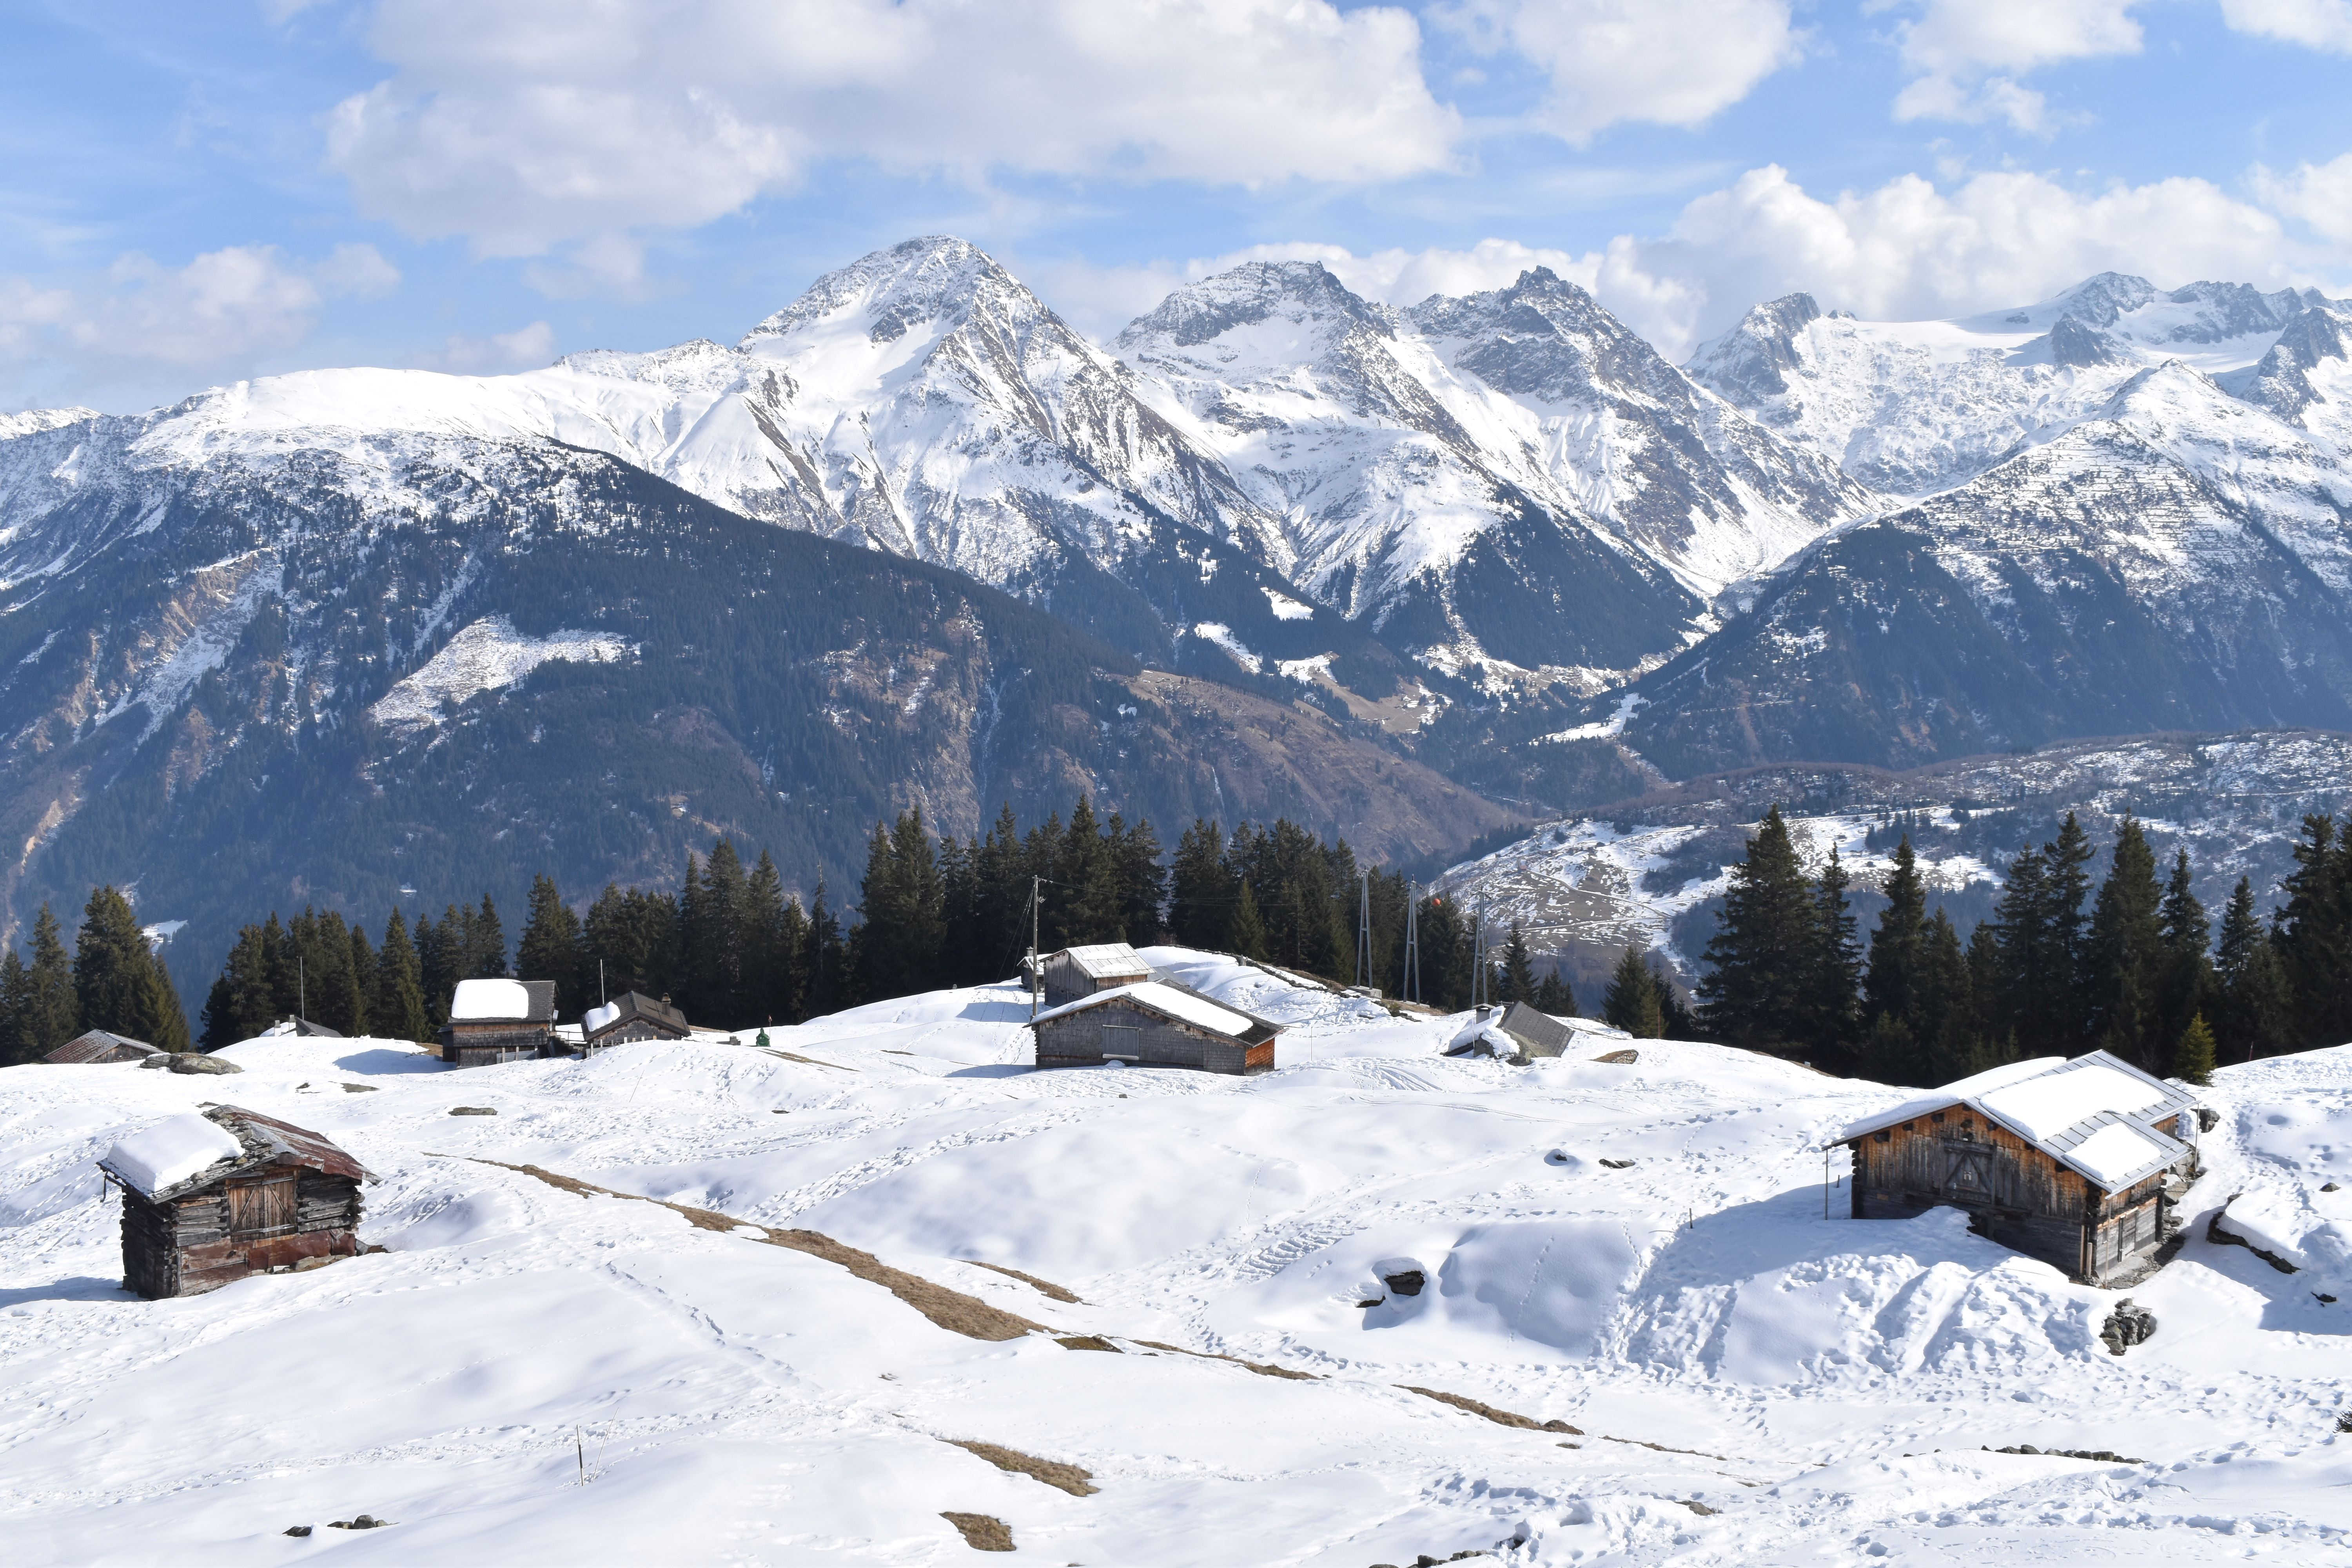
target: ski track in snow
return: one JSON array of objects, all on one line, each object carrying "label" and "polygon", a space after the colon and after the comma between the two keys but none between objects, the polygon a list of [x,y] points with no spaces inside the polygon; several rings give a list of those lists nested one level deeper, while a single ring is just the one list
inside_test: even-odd
[{"label": "ski track in snow", "polygon": [[[119,1067],[7,1068],[0,1128],[0,1510],[15,1563],[250,1563],[325,1550],[394,1563],[927,1563],[961,1560],[942,1510],[992,1513],[1038,1561],[1145,1564],[1405,1563],[1476,1547],[1521,1563],[2334,1561],[2352,1537],[2352,1436],[2335,1432],[2352,1374],[2348,1310],[2314,1295],[2352,1295],[2352,1203],[2316,1189],[2352,1163],[2352,1047],[2221,1070],[2185,1251],[2132,1295],[2158,1316],[2157,1339],[2116,1361],[2095,1339],[2114,1298],[1971,1236],[1951,1210],[1901,1223],[1822,1218],[1822,1137],[1904,1095],[1721,1047],[1643,1040],[1631,1067],[1582,1060],[1622,1041],[1583,1033],[1570,1058],[1525,1068],[1437,1056],[1460,1020],[1418,1021],[1212,956],[1162,948],[1151,960],[1218,999],[1287,1023],[1274,1073],[1249,1080],[1150,1069],[1028,1070],[1023,995],[1011,985],[933,993],[769,1032],[779,1051],[695,1042],[456,1072],[409,1048],[372,1041],[269,1038],[230,1048],[243,1076],[197,1079]],[[216,1097],[328,1132],[378,1173],[362,1234],[387,1252],[152,1304],[119,1289],[118,1203],[94,1168],[114,1141]],[[808,1226],[1065,1333],[1108,1335],[1122,1355],[958,1337],[821,1258],[691,1226],[655,1205],[580,1197],[467,1156],[539,1167],[774,1226]],[[1077,1499],[991,1468],[941,1438],[990,1441],[1092,1470],[1098,1493]],[[2203,1232],[2222,1205],[2309,1267],[2291,1276]],[[1454,1392],[1583,1433],[1511,1430],[1399,1387]],[[1305,1382],[1146,1348],[1147,1339],[1315,1373]],[[1371,1264],[1415,1258],[1430,1276],[1419,1298],[1389,1294]],[[1985,1452],[2017,1443],[2126,1452],[2136,1465]],[[1068,1286],[1081,1304],[1055,1302],[982,1260]],[[323,1528],[363,1510],[396,1522],[365,1534]],[[497,1118],[450,1120],[457,1103],[497,1106]]]}]

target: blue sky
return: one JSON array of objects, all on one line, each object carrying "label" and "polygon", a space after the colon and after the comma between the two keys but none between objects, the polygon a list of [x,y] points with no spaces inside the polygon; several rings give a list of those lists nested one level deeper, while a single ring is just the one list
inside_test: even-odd
[{"label": "blue sky", "polygon": [[2352,0],[1454,0],[1415,7],[1281,0],[283,0],[205,6],[14,0],[0,10],[0,410],[76,403],[128,411],[243,375],[340,363],[503,372],[585,347],[651,348],[700,335],[730,341],[828,268],[913,233],[957,232],[988,247],[1081,328],[1106,337],[1174,286],[1248,255],[1319,255],[1360,291],[1398,300],[1500,284],[1538,260],[1562,270],[1677,356],[1755,301],[1799,288],[1867,316],[1936,316],[2026,301],[2106,267],[2175,284],[2207,276],[2352,293]]}]

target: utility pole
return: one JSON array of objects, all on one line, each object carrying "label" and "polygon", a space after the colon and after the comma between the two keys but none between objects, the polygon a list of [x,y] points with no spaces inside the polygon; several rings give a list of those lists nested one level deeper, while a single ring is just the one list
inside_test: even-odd
[{"label": "utility pole", "polygon": [[1031,1021],[1033,1026],[1040,1010],[1042,996],[1042,975],[1039,959],[1041,877],[1033,876],[1032,906],[1033,933],[1029,952],[1032,1001]]},{"label": "utility pole", "polygon": [[606,994],[605,961],[600,957],[599,967],[600,1006],[608,1004],[608,998]]},{"label": "utility pole", "polygon": [[1417,883],[1409,883],[1408,893],[1404,963],[1402,980],[1403,998],[1419,1004],[1423,1000],[1419,972],[1419,954],[1417,924],[1418,900]]},{"label": "utility pole", "polygon": [[1358,945],[1357,985],[1369,985],[1373,984],[1370,961],[1371,922],[1369,895],[1369,868],[1361,872]]},{"label": "utility pole", "polygon": [[1483,896],[1475,907],[1474,917],[1474,968],[1472,1002],[1474,1009],[1483,1009],[1491,1005],[1485,942],[1486,903]]},{"label": "utility pole", "polygon": [[298,1021],[307,1020],[307,998],[306,963],[303,957],[298,953]]}]

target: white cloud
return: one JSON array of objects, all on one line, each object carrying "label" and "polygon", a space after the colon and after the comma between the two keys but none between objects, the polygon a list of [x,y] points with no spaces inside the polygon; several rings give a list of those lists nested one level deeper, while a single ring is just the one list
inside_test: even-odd
[{"label": "white cloud", "polygon": [[2352,55],[2352,0],[2222,0],[2221,8],[2226,24],[2234,30],[2272,37],[2339,54]]},{"label": "white cloud", "polygon": [[1787,0],[1460,0],[1433,15],[1488,51],[1508,47],[1542,68],[1549,76],[1552,92],[1537,117],[1545,128],[1579,145],[1610,124],[1633,121],[1686,127],[1697,125],[1747,95],[1759,80],[1797,59],[1801,47]]},{"label": "white cloud", "polygon": [[38,381],[43,369],[69,363],[84,379],[104,382],[134,367],[168,366],[178,372],[243,374],[257,359],[293,348],[310,335],[324,300],[334,297],[377,297],[397,287],[401,274],[370,245],[344,245],[316,262],[289,259],[275,246],[233,247],[198,256],[174,269],[136,252],[121,256],[100,276],[66,284],[37,285],[24,277],[0,279],[0,357],[9,362],[9,380],[21,385]]},{"label": "white cloud", "polygon": [[[1897,120],[1944,119],[1975,122],[1999,118],[2027,132],[2046,132],[2053,123],[2043,94],[2020,85],[2016,77],[2041,67],[2075,59],[2138,53],[2145,40],[2142,27],[2129,13],[2143,0],[1926,0],[1919,12],[1898,22],[1893,31],[1902,63],[1914,77],[1895,100]],[[1883,3],[1865,9],[1891,8]]]},{"label": "white cloud", "polygon": [[603,248],[585,271],[628,274],[631,231],[699,226],[793,183],[820,160],[866,160],[894,173],[940,173],[976,182],[992,171],[1252,184],[1292,179],[1381,181],[1450,166],[1460,118],[1432,97],[1420,71],[1418,24],[1408,12],[1384,5],[1340,11],[1326,0],[1158,0],[1133,5],[1087,0],[725,0],[705,5],[533,0],[487,8],[467,0],[383,0],[371,38],[395,74],[335,108],[329,125],[330,159],[352,182],[362,210],[420,236],[465,236],[481,254],[530,257],[581,241]]},{"label": "white cloud", "polygon": [[2256,169],[2253,183],[2257,191],[2270,205],[2284,215],[2309,226],[2316,234],[2342,245],[2352,247],[2352,153],[2322,164],[2305,163],[2284,176],[2265,168]]},{"label": "white cloud", "polygon": [[542,367],[554,358],[555,338],[551,325],[542,319],[509,332],[480,336],[450,333],[439,349],[415,357],[417,367],[457,374],[494,374]]}]

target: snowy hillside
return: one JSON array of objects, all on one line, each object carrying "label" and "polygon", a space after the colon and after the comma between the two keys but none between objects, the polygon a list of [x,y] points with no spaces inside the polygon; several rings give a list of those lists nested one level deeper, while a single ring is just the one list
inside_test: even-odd
[{"label": "snowy hillside", "polygon": [[[1527,1068],[1436,1057],[1449,1025],[1406,1021],[1194,953],[1151,954],[1207,991],[1289,1023],[1273,1075],[1246,1079],[1139,1069],[1028,1071],[1019,995],[1003,987],[911,998],[773,1033],[774,1050],[688,1043],[460,1072],[380,1042],[271,1038],[230,1048],[241,1076],[193,1079],[127,1067],[8,1068],[0,1226],[1,1506],[14,1562],[962,1562],[957,1514],[987,1516],[1039,1562],[1134,1564],[1400,1563],[1482,1551],[1501,1563],[2005,1562],[2314,1560],[2347,1542],[2352,1451],[2336,1428],[2352,1373],[2342,1320],[2349,1209],[2320,1191],[2352,1146],[2352,1049],[2222,1070],[2186,1251],[2135,1296],[2160,1327],[2120,1363],[2095,1338],[2114,1299],[1971,1236],[1948,1210],[1906,1223],[1824,1218],[1822,1136],[1903,1096],[1720,1047],[1643,1041],[1632,1066],[1587,1060],[1625,1041],[1583,1034],[1569,1058]],[[377,1174],[362,1237],[385,1252],[161,1303],[119,1292],[118,1208],[93,1165],[117,1139],[215,1097],[330,1133]],[[2294,1276],[2202,1233],[2222,1202],[2310,1265]],[[2116,1462],[1990,1451],[2021,1446],[2117,1452]]]}]

